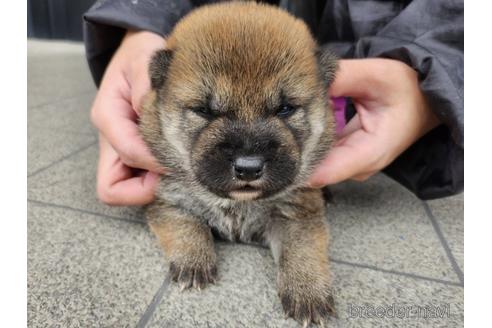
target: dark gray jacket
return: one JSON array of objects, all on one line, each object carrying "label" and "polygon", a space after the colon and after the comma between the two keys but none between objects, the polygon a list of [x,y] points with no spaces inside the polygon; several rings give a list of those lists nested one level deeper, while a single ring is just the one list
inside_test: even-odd
[{"label": "dark gray jacket", "polygon": [[[402,61],[414,68],[419,74],[421,88],[425,94],[433,110],[444,124],[420,139],[383,171],[423,199],[439,198],[463,191],[464,139],[464,123],[463,98],[464,78],[463,1],[447,0],[311,0],[274,0],[269,2],[281,6],[307,23],[320,44],[327,44],[343,58],[385,57]],[[180,18],[195,7],[217,1],[197,0],[99,0],[84,16],[84,36],[88,61],[95,83],[99,84],[105,69],[122,39],[126,29],[147,30],[166,36]]]}]

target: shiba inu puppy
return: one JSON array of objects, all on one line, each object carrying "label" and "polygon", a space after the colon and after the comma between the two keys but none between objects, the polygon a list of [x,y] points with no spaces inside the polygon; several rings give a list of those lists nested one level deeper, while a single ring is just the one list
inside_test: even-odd
[{"label": "shiba inu puppy", "polygon": [[182,19],[167,39],[167,49],[157,52],[150,63],[151,89],[143,107],[140,126],[143,137],[160,164],[168,168],[167,174],[161,176],[155,202],[147,208],[147,218],[151,229],[156,235],[170,261],[170,275],[183,288],[195,287],[199,289],[216,279],[217,272],[214,236],[231,241],[260,244],[270,248],[278,267],[277,286],[282,305],[287,314],[303,324],[318,323],[334,312],[328,257],[328,228],[325,218],[325,204],[320,190],[306,187],[305,183],[316,164],[324,157],[334,138],[334,121],[327,99],[327,89],[338,67],[333,56],[320,50],[304,23],[278,8],[254,3],[235,2],[201,7]]}]

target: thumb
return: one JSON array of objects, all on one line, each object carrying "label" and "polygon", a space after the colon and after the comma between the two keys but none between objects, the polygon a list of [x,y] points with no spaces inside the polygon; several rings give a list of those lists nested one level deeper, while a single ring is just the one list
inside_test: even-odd
[{"label": "thumb", "polygon": [[308,183],[312,187],[317,188],[323,186],[338,183],[351,178],[356,175],[360,174],[366,170],[368,161],[371,157],[370,153],[373,148],[369,141],[367,141],[368,137],[364,131],[360,130],[348,136],[343,143],[331,149],[323,161],[315,170],[311,176]]},{"label": "thumb", "polygon": [[147,70],[142,68],[133,75],[133,79],[131,87],[131,97],[132,107],[135,112],[140,116],[140,109],[144,97],[150,90],[150,79]]}]

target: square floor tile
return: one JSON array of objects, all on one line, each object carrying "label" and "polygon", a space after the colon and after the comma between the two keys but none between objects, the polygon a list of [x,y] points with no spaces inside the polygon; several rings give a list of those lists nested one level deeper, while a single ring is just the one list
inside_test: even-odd
[{"label": "square floor tile", "polygon": [[96,137],[92,135],[85,135],[75,134],[58,131],[54,131],[47,129],[41,129],[28,126],[27,160],[27,175],[33,175],[71,154],[96,142]]},{"label": "square floor tile", "polygon": [[48,104],[29,109],[27,118],[28,126],[34,132],[29,136],[35,137],[44,130],[48,130],[56,132],[90,135],[97,136],[97,131],[90,121],[90,111],[95,94],[94,92],[90,92],[67,99],[59,101],[53,104]]},{"label": "square floor tile", "polygon": [[167,272],[167,265],[155,240],[147,228],[143,225],[104,218],[77,212],[33,204],[28,205],[28,327],[134,327],[149,304]]},{"label": "square floor tile", "polygon": [[364,269],[338,264],[333,264],[334,278],[335,300],[339,317],[330,321],[333,327],[450,327],[463,327],[464,317],[463,303],[464,299],[464,288],[375,271],[368,269]]},{"label": "square floor tile", "polygon": [[28,94],[27,101],[28,107],[32,107],[63,100],[84,93],[96,90],[90,74],[82,43],[64,42],[33,41],[29,39],[28,43],[27,60],[27,75],[28,73],[27,86]]},{"label": "square floor tile", "polygon": [[402,271],[444,280],[457,281],[456,275],[452,268],[420,200],[401,186],[382,174],[374,177],[363,183],[347,182],[332,188],[335,202],[327,207],[327,215],[331,230],[331,241],[330,253],[333,258],[351,262],[366,264],[389,270]]},{"label": "square floor tile", "polygon": [[142,221],[142,223],[144,219],[142,207],[115,207],[102,204],[97,198],[96,189],[96,172],[98,156],[98,147],[95,145],[53,166],[28,180],[28,198],[33,200],[65,206],[71,207],[110,216]]},{"label": "square floor tile", "polygon": [[451,250],[452,254],[455,258],[460,269],[464,272],[464,196],[462,194],[456,196],[429,201],[427,203],[437,221],[438,224]]},{"label": "square floor tile", "polygon": [[34,174],[39,170],[44,168],[85,147],[90,144],[95,143],[97,135],[89,120],[89,110],[93,95],[91,94],[86,94],[67,100],[61,101],[55,104],[44,105],[33,109],[28,110],[27,128],[28,134],[28,175]]}]

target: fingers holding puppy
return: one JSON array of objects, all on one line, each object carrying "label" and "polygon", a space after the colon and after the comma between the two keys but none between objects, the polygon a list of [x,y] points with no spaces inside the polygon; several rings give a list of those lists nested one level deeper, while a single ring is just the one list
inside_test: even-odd
[{"label": "fingers holding puppy", "polygon": [[138,110],[143,97],[150,89],[150,83],[148,75],[148,65],[151,57],[156,49],[165,47],[165,42],[163,38],[150,32],[136,32],[128,31],[106,70],[98,92],[91,110],[91,120],[100,132],[100,155],[98,173],[98,197],[102,202],[112,205],[145,205],[154,199],[153,193],[157,184],[157,173],[165,173],[153,156],[138,131]]}]

